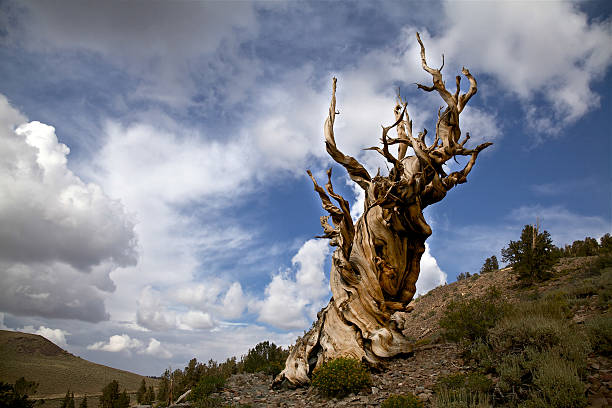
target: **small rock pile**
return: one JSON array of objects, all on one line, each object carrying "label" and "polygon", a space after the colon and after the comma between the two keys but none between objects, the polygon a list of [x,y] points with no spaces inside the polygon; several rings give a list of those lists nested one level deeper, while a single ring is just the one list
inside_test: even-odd
[{"label": "small rock pile", "polygon": [[378,373],[372,373],[372,379],[373,385],[370,390],[350,395],[342,399],[330,399],[322,397],[312,388],[285,389],[275,390],[270,389],[271,377],[261,373],[249,374],[237,374],[228,379],[223,390],[213,396],[222,400],[224,404],[237,405],[241,404],[256,407],[377,407],[391,395],[412,393],[424,401],[426,406],[431,405],[434,386],[439,376],[444,376],[464,370],[463,363],[459,355],[459,347],[454,344],[436,344],[420,347],[411,357],[396,358],[390,361],[385,369]]}]

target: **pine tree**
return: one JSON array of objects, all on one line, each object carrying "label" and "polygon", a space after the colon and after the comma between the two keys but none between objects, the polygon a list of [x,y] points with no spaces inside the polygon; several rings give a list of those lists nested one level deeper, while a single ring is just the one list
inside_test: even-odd
[{"label": "pine tree", "polygon": [[605,234],[605,235],[600,238],[600,244],[599,249],[600,247],[600,253],[612,252],[612,237],[609,232]]},{"label": "pine tree", "polygon": [[156,399],[155,392],[153,388],[153,386],[149,386],[149,387],[147,391],[147,404],[152,404]]},{"label": "pine tree", "polygon": [[70,390],[67,390],[66,394],[60,406],[60,408],[74,408],[74,400],[73,393],[71,397],[71,395]]},{"label": "pine tree", "polygon": [[162,376],[161,382],[158,391],[158,393],[157,397],[159,401],[164,402],[168,402],[170,385],[170,370],[167,369]]},{"label": "pine tree", "polygon": [[130,403],[130,399],[125,389],[124,390],[120,395],[114,408],[129,408]]},{"label": "pine tree", "polygon": [[145,399],[144,401],[146,390],[147,390],[146,387],[145,379],[143,378],[140,386],[138,390],[136,395],[137,399],[137,402],[140,404],[144,403]]},{"label": "pine tree", "polygon": [[[119,399],[119,383],[115,380],[113,380],[102,389],[102,394],[99,398],[99,408],[117,408],[117,403]],[[128,406],[129,404],[129,398],[128,400]]]},{"label": "pine tree", "polygon": [[481,269],[481,274],[491,272],[499,269],[499,266],[498,261],[495,255],[494,255],[489,258],[486,259]]},{"label": "pine tree", "polygon": [[551,277],[551,270],[556,260],[556,251],[549,233],[547,231],[539,232],[538,227],[530,225],[525,225],[522,231],[520,241],[510,241],[507,248],[502,249],[502,261],[509,262],[519,279],[528,284],[545,280]]}]

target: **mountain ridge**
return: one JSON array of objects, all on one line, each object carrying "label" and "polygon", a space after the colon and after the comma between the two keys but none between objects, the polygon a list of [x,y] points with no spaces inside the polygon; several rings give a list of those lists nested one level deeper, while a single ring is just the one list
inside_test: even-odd
[{"label": "mountain ridge", "polygon": [[14,331],[0,330],[0,381],[14,383],[17,378],[24,377],[28,380],[39,383],[35,398],[54,398],[64,395],[68,389],[76,395],[94,395],[99,394],[104,386],[113,380],[118,380],[121,389],[125,389],[129,392],[136,391],[144,378],[148,386],[157,384],[157,380],[134,373],[94,363],[72,354],[40,335]]}]

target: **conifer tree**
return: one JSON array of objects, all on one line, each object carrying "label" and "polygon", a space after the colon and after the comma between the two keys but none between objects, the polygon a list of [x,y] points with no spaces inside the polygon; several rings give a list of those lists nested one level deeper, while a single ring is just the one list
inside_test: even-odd
[{"label": "conifer tree", "polygon": [[542,281],[550,278],[552,267],[556,260],[556,252],[549,233],[547,231],[539,232],[538,226],[525,225],[522,231],[521,236],[519,241],[510,241],[507,248],[502,249],[502,260],[509,263],[520,280],[529,284]]},{"label": "conifer tree", "polygon": [[142,404],[144,402],[145,394],[147,390],[146,387],[145,379],[143,378],[140,386],[138,390],[136,395],[138,404]]},{"label": "conifer tree", "polygon": [[489,258],[486,259],[481,269],[481,274],[491,272],[499,269],[499,266],[498,261],[495,255],[494,255]]}]

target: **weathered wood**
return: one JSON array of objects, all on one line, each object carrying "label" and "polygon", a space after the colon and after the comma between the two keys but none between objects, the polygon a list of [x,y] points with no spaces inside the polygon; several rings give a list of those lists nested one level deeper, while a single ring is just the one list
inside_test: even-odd
[{"label": "weathered wood", "polygon": [[[438,115],[434,141],[428,146],[425,139],[427,131],[420,132],[417,138],[413,137],[412,123],[406,111],[407,104],[398,96],[399,101],[394,108],[395,123],[382,129],[382,146],[368,149],[379,152],[393,166],[388,175],[371,177],[364,167],[354,157],[344,155],[336,145],[333,128],[336,112],[336,78],[333,79],[332,92],[329,114],[324,126],[326,148],[331,157],[345,168],[352,179],[365,190],[364,212],[355,225],[351,219],[348,202],[333,191],[330,168],[325,191],[308,171],[324,208],[331,216],[320,219],[325,233],[321,238],[330,238],[330,245],[339,247],[333,254],[330,281],[332,298],[327,306],[319,312],[312,328],[292,347],[284,369],[274,381],[276,385],[286,381],[293,385],[308,385],[313,370],[327,360],[342,356],[352,357],[378,367],[386,358],[412,351],[412,344],[403,330],[405,317],[411,310],[408,304],[414,296],[426,239],[432,232],[423,215],[424,208],[443,199],[448,191],[458,184],[465,183],[479,153],[492,143],[484,143],[473,149],[465,149],[469,134],[460,142],[459,115],[469,100],[477,91],[476,79],[464,67],[462,72],[470,81],[468,93],[460,95],[460,77],[456,78],[456,92],[452,95],[445,87],[440,69],[433,69],[427,65],[424,46],[417,32],[423,69],[432,75],[433,86],[417,85],[426,92],[437,91],[446,103],[446,109]],[[471,156],[464,169],[447,175],[442,168],[443,163],[456,156]],[[397,143],[400,147],[396,158],[389,150],[389,146]],[[387,133],[393,128],[397,130],[398,138],[390,138]],[[407,147],[412,147],[414,155],[406,156]],[[330,217],[333,225],[327,223]]]}]

